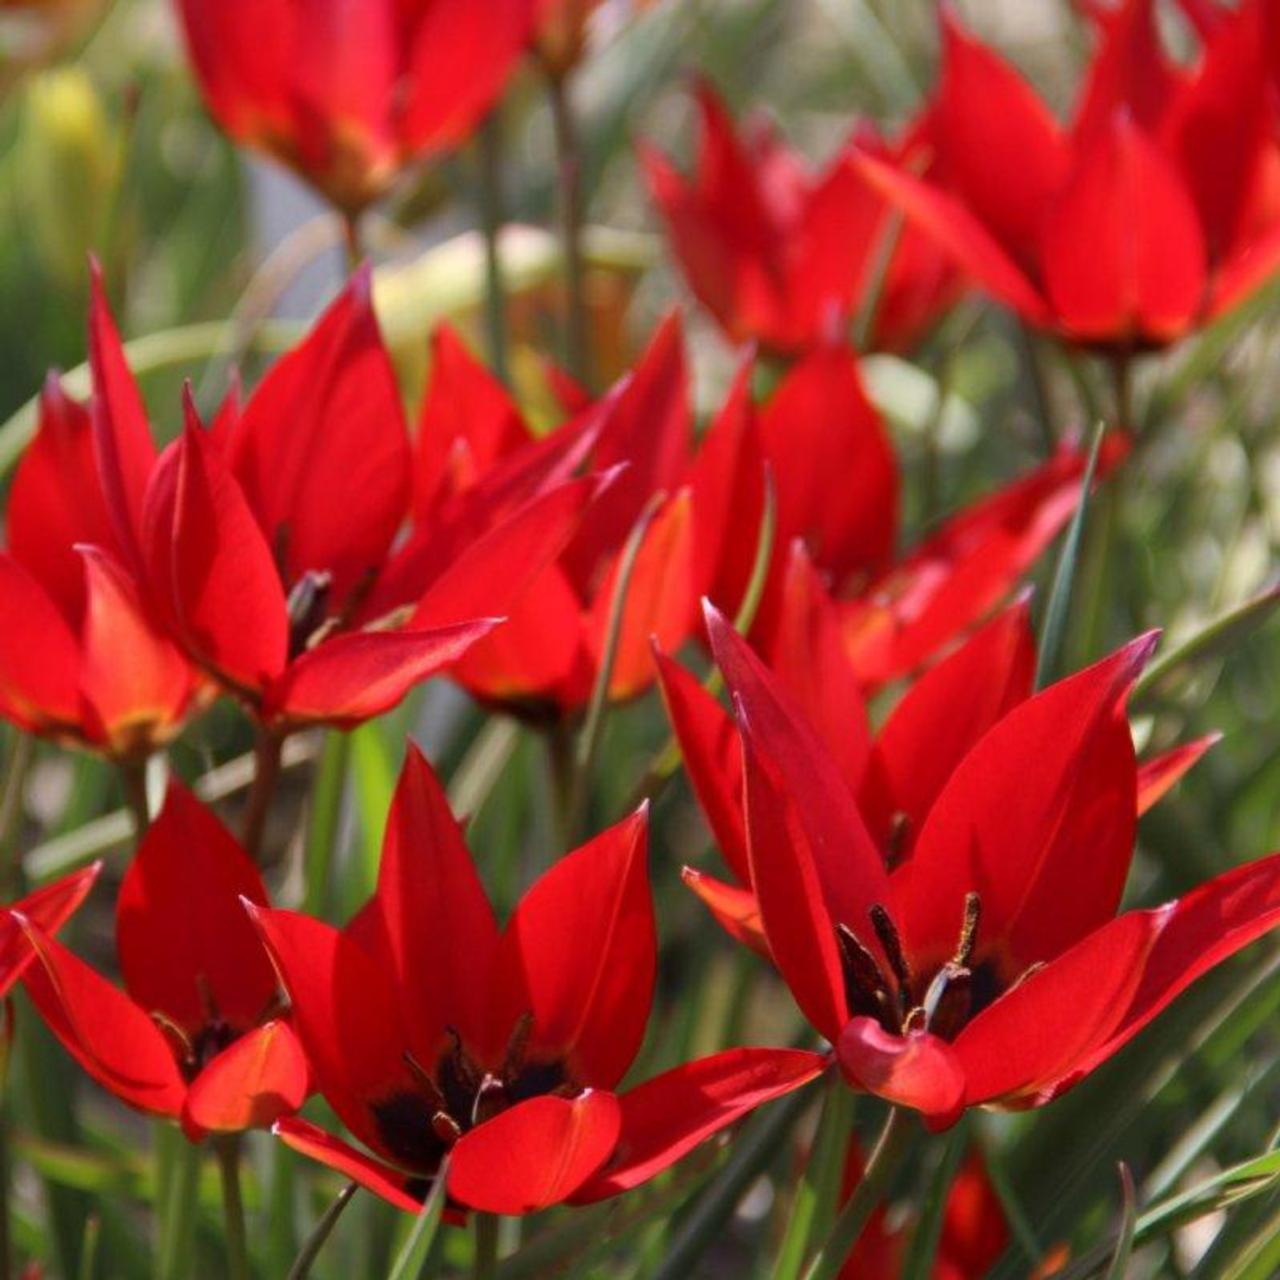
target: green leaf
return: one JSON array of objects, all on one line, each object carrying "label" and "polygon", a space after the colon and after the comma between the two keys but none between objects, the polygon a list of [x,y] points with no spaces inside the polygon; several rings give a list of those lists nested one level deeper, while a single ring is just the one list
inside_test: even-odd
[{"label": "green leaf", "polygon": [[1117,1241],[1107,1272],[1107,1280],[1124,1280],[1127,1275],[1134,1244],[1137,1222],[1136,1193],[1131,1173],[1127,1165],[1121,1161],[1118,1167],[1122,1188],[1122,1219]]},{"label": "green leaf", "polygon": [[447,1170],[447,1157],[439,1168],[429,1194],[402,1249],[388,1274],[388,1280],[417,1280],[425,1274],[429,1255],[440,1224],[446,1200]]}]

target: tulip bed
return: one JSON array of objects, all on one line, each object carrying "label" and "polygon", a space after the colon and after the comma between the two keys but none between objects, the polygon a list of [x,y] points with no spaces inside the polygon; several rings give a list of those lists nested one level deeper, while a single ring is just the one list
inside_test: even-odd
[{"label": "tulip bed", "polygon": [[0,1280],[410,1277],[799,1280],[1085,1276],[1265,1280],[1280,1273],[1280,822],[1276,390],[1280,253],[1280,5],[1273,0],[1056,0],[1000,5],[795,0],[1,0],[0,15],[0,474]]}]

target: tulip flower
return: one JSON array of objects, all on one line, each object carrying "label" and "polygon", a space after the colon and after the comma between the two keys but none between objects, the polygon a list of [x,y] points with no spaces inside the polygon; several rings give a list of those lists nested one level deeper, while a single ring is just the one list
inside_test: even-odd
[{"label": "tulip flower", "polygon": [[[779,644],[770,662],[771,674],[823,745],[885,864],[894,869],[909,860],[934,804],[958,766],[989,730],[1032,695],[1036,656],[1027,597],[998,614],[911,684],[877,733],[873,734],[857,669],[843,644],[839,620],[806,561],[793,563]],[[664,697],[692,786],[736,884],[686,866],[683,879],[730,935],[765,955],[769,951],[752,885],[742,794],[744,756],[730,715],[686,670],[661,653],[657,659]],[[1141,817],[1218,741],[1211,735],[1175,747],[1145,762],[1134,777],[1133,814]]]},{"label": "tulip flower", "polygon": [[[846,647],[863,684],[870,688],[912,672],[998,604],[1070,518],[1077,506],[1086,460],[1082,451],[1069,445],[1009,485],[951,516],[915,547],[899,553],[899,469],[886,431],[863,391],[856,358],[843,344],[824,344],[795,364],[760,409],[751,407],[747,369],[701,445],[693,486],[696,513],[695,540],[709,597],[725,612],[736,612],[751,575],[764,508],[766,472],[774,489],[777,516],[772,563],[751,637],[766,654],[773,648],[786,579],[797,557],[807,557],[823,580],[822,591],[832,596]],[[1126,437],[1117,434],[1103,444],[1097,475],[1106,475],[1126,455]]]},{"label": "tulip flower", "polygon": [[[846,328],[851,317],[871,310],[865,345],[877,351],[911,348],[958,296],[962,280],[947,255],[913,227],[896,229],[891,206],[864,178],[845,150],[817,175],[765,125],[740,139],[721,100],[708,85],[700,85],[697,94],[701,120],[701,147],[693,177],[686,180],[659,151],[647,146],[640,151],[652,194],[667,223],[671,244],[690,287],[733,343],[755,342],[769,354],[795,358]],[[926,161],[931,145],[932,123],[921,118],[896,142],[884,141],[870,124],[860,125],[853,136],[858,145],[887,162],[913,171]]]},{"label": "tulip flower", "polygon": [[265,906],[266,894],[253,863],[216,818],[176,781],[157,819],[144,835],[120,888],[116,910],[116,944],[125,987],[121,990],[52,938],[48,927],[33,913],[14,912],[39,960],[27,969],[24,982],[33,1003],[55,1036],[95,1081],[126,1104],[144,1112],[178,1119],[193,1142],[210,1132],[234,1132],[265,1125],[302,1104],[308,1090],[308,1067],[286,1017],[286,1008],[272,965],[241,905],[242,898]]},{"label": "tulip flower", "polygon": [[640,1184],[758,1104],[798,1087],[824,1070],[824,1056],[793,1050],[734,1049],[675,1068],[624,1092],[617,1091],[645,1036],[656,970],[655,928],[646,872],[646,815],[643,809],[559,861],[530,888],[501,932],[443,792],[424,759],[411,749],[390,813],[375,896],[343,931],[294,912],[252,909],[284,981],[319,1090],[365,1151],[298,1118],[281,1119],[275,1130],[285,1141],[405,1209],[416,1213],[431,1182],[447,1167],[447,1193],[456,1207],[519,1215],[565,1201],[597,1200]]},{"label": "tulip flower", "polygon": [[409,164],[450,150],[464,142],[500,94],[529,39],[532,0],[494,0],[481,6],[446,0],[372,0],[354,7],[343,0],[280,0],[265,7],[256,0],[176,0],[189,53],[209,111],[233,140],[273,156],[307,180],[350,220],[385,193]]},{"label": "tulip flower", "polygon": [[[238,696],[276,738],[310,723],[351,726],[393,707],[410,687],[447,666],[494,627],[499,616],[567,541],[596,484],[585,478],[558,485],[510,481],[498,499],[486,491],[474,497],[448,530],[432,527],[427,545],[394,546],[409,511],[412,479],[409,436],[391,365],[371,307],[368,272],[360,272],[299,347],[275,364],[243,408],[232,400],[206,431],[188,398],[185,430],[147,473],[113,450],[115,440],[150,438],[104,303],[96,303],[95,367],[103,369],[102,438],[113,520],[166,626],[194,661],[224,688]],[[429,575],[405,564],[405,557],[421,559],[424,549],[432,561]]]},{"label": "tulip flower", "polygon": [[1139,777],[1123,703],[1156,637],[1145,636],[1095,665],[1019,702],[992,724],[949,771],[904,859],[888,864],[831,754],[777,681],[722,617],[709,609],[707,628],[734,702],[742,755],[747,863],[767,950],[811,1024],[836,1047],[842,1071],[852,1086],[922,1113],[930,1128],[948,1127],[969,1106],[1028,1109],[1058,1097],[1116,1052],[1198,977],[1280,922],[1280,854],[1236,867],[1160,908],[1117,913],[1132,857]]},{"label": "tulip flower", "polygon": [[[15,473],[7,514],[8,547],[0,556],[0,715],[27,731],[102,752],[122,762],[137,762],[177,734],[196,702],[201,682],[180,651],[164,634],[131,574],[110,519],[107,496],[95,462],[91,411],[67,396],[52,375],[42,394],[36,435]],[[147,457],[123,440],[117,451],[145,474]],[[95,404],[104,393],[100,382],[95,390]]]},{"label": "tulip flower", "polygon": [[1119,12],[1109,14],[1070,126],[1065,128],[1010,66],[963,30],[950,12],[943,14],[944,68],[934,104],[938,179],[920,178],[867,153],[857,158],[860,171],[994,296],[1032,324],[1076,344],[1121,354],[1166,346],[1244,301],[1272,275],[1280,258],[1280,210],[1268,192],[1267,171],[1274,161],[1260,3],[1249,0],[1218,31],[1189,75],[1171,69],[1160,51],[1150,0],[1125,0]]}]

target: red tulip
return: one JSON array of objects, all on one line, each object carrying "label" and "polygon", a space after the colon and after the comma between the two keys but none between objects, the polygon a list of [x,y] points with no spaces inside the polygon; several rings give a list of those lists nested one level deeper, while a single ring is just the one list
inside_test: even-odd
[{"label": "red tulip", "polygon": [[[918,546],[899,555],[899,479],[896,459],[883,425],[864,395],[855,356],[843,344],[823,345],[794,365],[761,410],[752,409],[747,368],[743,369],[730,400],[701,445],[693,483],[699,582],[712,582],[706,593],[724,612],[737,612],[752,570],[761,523],[767,470],[776,496],[777,523],[772,565],[752,636],[762,651],[772,651],[788,573],[798,556],[806,556],[824,580],[859,680],[870,688],[913,671],[997,605],[1069,519],[1077,506],[1086,457],[1069,446],[1006,488],[952,516]],[[1115,435],[1104,446],[1098,474],[1106,474],[1126,453],[1125,438]]]},{"label": "red tulip", "polygon": [[0,909],[3,913],[0,917],[0,999],[4,999],[32,965],[36,955],[23,929],[23,921],[32,922],[45,933],[51,935],[57,933],[84,901],[100,873],[101,863],[96,863],[33,891],[21,899]]},{"label": "red tulip", "polygon": [[[86,746],[119,759],[140,759],[178,734],[195,700],[200,682],[179,650],[165,637],[128,568],[129,558],[113,526],[106,489],[95,461],[91,410],[68,398],[52,375],[44,388],[36,434],[14,475],[7,516],[8,548],[0,557],[0,714],[28,731]],[[131,477],[144,480],[154,461],[148,436],[119,435],[116,452]],[[111,370],[96,370],[93,413],[104,398]]]},{"label": "red tulip", "polygon": [[[747,864],[767,949],[811,1023],[838,1048],[842,1070],[852,1085],[923,1113],[933,1127],[946,1127],[968,1106],[1031,1107],[1056,1098],[1113,1054],[1197,977],[1280,922],[1280,854],[1233,869],[1164,907],[1117,914],[1131,859],[1140,782],[1122,702],[1155,643],[1148,635],[1087,670],[1020,701],[982,732],[954,766],[927,808],[905,858],[888,864],[833,756],[783,688],[713,609],[707,616],[715,653],[735,701],[742,754]],[[929,740],[907,722],[901,738],[922,750]],[[961,703],[983,702],[961,687]],[[954,669],[939,684],[955,683]]]},{"label": "red tulip", "polygon": [[1220,29],[1189,76],[1170,68],[1159,47],[1150,0],[1129,0],[1108,17],[1070,127],[1064,127],[1009,65],[962,30],[950,12],[944,15],[945,66],[934,105],[939,180],[925,180],[867,154],[857,160],[862,173],[994,295],[1031,323],[1073,342],[1122,352],[1167,345],[1241,302],[1269,278],[1280,259],[1280,207],[1266,189],[1276,153],[1270,130],[1260,2],[1249,0]]},{"label": "red tulip", "polygon": [[359,273],[302,344],[274,365],[243,409],[232,401],[206,431],[188,400],[186,428],[148,476],[112,448],[114,440],[147,432],[101,298],[96,305],[96,362],[119,364],[118,386],[102,399],[100,455],[107,475],[119,474],[110,509],[165,624],[196,663],[248,705],[264,724],[281,733],[314,722],[347,727],[389,709],[416,683],[446,667],[492,629],[500,615],[567,541],[596,485],[592,480],[547,483],[542,472],[515,475],[499,492],[480,491],[449,528],[432,524],[426,544],[392,547],[411,505],[411,450],[399,394],[370,302],[368,273]]},{"label": "red tulip", "polygon": [[481,6],[447,0],[373,0],[354,6],[346,0],[220,0],[177,0],[188,49],[209,110],[233,140],[268,153],[295,170],[349,216],[383,195],[408,164],[453,148],[465,140],[501,92],[529,39],[532,0],[493,0]]},{"label": "red tulip", "polygon": [[501,932],[442,791],[425,760],[411,749],[392,807],[375,896],[344,931],[292,912],[253,910],[284,981],[321,1093],[370,1155],[298,1119],[276,1125],[285,1141],[412,1212],[447,1158],[449,1197],[463,1207],[510,1215],[612,1195],[644,1181],[760,1103],[797,1087],[823,1070],[823,1056],[791,1050],[736,1049],[676,1068],[626,1092],[616,1092],[645,1035],[656,969],[655,929],[645,865],[646,816],[643,810],[561,860],[528,891]]},{"label": "red tulip", "polygon": [[138,1110],[179,1119],[194,1142],[210,1131],[236,1131],[265,1125],[301,1105],[308,1091],[307,1062],[284,1014],[285,1007],[271,963],[241,905],[241,898],[265,905],[266,893],[252,862],[216,818],[180,785],[172,782],[163,810],[142,839],[120,889],[116,912],[116,941],[125,990],[121,990],[50,937],[50,928],[32,913],[20,917],[40,962],[28,968],[24,983],[38,1011],[66,1049],[103,1088]]},{"label": "red tulip", "polygon": [[[697,92],[702,125],[701,147],[694,175],[687,181],[659,151],[645,146],[641,154],[653,197],[667,221],[673,249],[693,291],[733,342],[757,342],[766,352],[796,357],[836,334],[869,304],[875,308],[867,346],[881,351],[910,348],[958,296],[962,282],[947,255],[913,227],[895,233],[890,204],[863,177],[848,153],[843,152],[818,176],[765,125],[740,140],[720,98],[705,84]],[[913,170],[928,158],[932,128],[927,118],[910,127],[898,143],[885,142],[868,123],[858,126],[853,139],[870,153]],[[882,268],[883,253],[896,233],[887,267]]]},{"label": "red tulip", "polygon": [[[876,735],[872,733],[860,683],[841,641],[840,623],[804,561],[798,561],[788,584],[787,605],[771,672],[823,746],[885,864],[893,869],[908,861],[933,806],[955,770],[988,731],[1031,695],[1036,656],[1025,598],[998,615],[910,686]],[[721,851],[738,884],[726,883],[702,871],[686,868],[683,877],[730,935],[767,955],[768,946],[752,884],[743,802],[743,754],[731,716],[686,670],[661,654],[657,659],[664,695],[689,779]],[[1211,735],[1173,749],[1146,762],[1135,775],[1134,814],[1140,817],[1218,740]]]}]

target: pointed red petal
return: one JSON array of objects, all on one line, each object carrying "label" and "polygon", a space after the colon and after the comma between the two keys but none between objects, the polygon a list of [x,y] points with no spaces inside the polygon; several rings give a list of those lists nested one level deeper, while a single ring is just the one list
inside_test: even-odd
[{"label": "pointed red petal", "polygon": [[222,823],[181,784],[173,780],[160,814],[144,836],[120,887],[117,903],[117,945],[125,986],[133,1000],[146,1011],[159,1011],[193,1037],[209,1022],[208,1003],[235,1028],[242,1031],[255,1024],[278,991],[274,970],[258,935],[243,908],[241,898],[265,905],[267,896],[256,868]]},{"label": "pointed red petal", "polygon": [[867,400],[852,350],[843,343],[823,346],[792,367],[760,414],[760,439],[776,485],[779,544],[786,547],[792,538],[802,538],[815,563],[839,579],[880,568],[892,552],[897,533],[899,480],[896,458],[878,414]]},{"label": "pointed red petal", "polygon": [[1031,694],[1036,660],[1035,641],[1030,626],[1028,602],[1023,601],[1000,613],[954,653],[917,679],[893,710],[875,742],[875,762],[861,795],[861,807],[883,848],[894,842],[897,855],[907,854],[939,793],[966,754],[997,721]]},{"label": "pointed red petal", "polygon": [[1191,326],[1204,305],[1207,267],[1204,240],[1196,210],[1181,177],[1148,136],[1123,113],[1081,150],[1075,169],[1046,222],[1042,247],[1045,288],[1063,329],[1078,339],[1141,345],[1174,341]]},{"label": "pointed red petal", "polygon": [[1141,764],[1137,776],[1137,812],[1140,817],[1157,803],[1199,760],[1220,738],[1220,734],[1211,734],[1173,748]]},{"label": "pointed red petal", "polygon": [[154,513],[156,524],[148,530],[150,563],[163,556],[169,561],[168,574],[155,585],[167,594],[185,643],[199,660],[239,689],[259,690],[284,668],[288,645],[288,620],[285,596],[271,550],[219,448],[209,440],[189,409],[189,418],[177,452],[169,547],[163,547],[162,510]]},{"label": "pointed red petal", "polygon": [[660,651],[655,651],[655,661],[666,706],[682,754],[685,771],[724,859],[742,884],[749,883],[750,875],[742,802],[742,751],[734,722],[718,701],[708,693],[688,671]]},{"label": "pointed red petal", "polygon": [[471,646],[489,634],[497,623],[496,619],[479,619],[429,630],[368,631],[341,635],[324,641],[290,664],[284,675],[269,688],[263,706],[263,716],[293,726],[319,722],[346,729],[390,710],[415,686],[456,662]]},{"label": "pointed red petal", "polygon": [[335,1136],[298,1117],[284,1117],[275,1123],[273,1131],[288,1147],[335,1170],[398,1208],[411,1213],[420,1212],[423,1200],[409,1192],[408,1186],[420,1182],[356,1149]]},{"label": "pointed red petal", "polygon": [[410,445],[395,376],[372,309],[369,274],[359,272],[301,345],[275,363],[230,431],[227,460],[269,545],[278,548],[286,582],[292,582],[309,570],[333,573],[332,598],[340,603],[365,575],[379,566],[407,511],[410,480]]},{"label": "pointed red petal", "polygon": [[311,918],[282,910],[254,909],[252,915],[267,944],[292,1004],[292,1023],[310,1062],[315,1084],[349,1130],[373,1150],[391,1156],[370,1108],[400,1093],[420,1094],[403,1058],[408,1045],[399,1016],[398,999],[389,974],[344,933]]},{"label": "pointed red petal", "polygon": [[829,1063],[824,1055],[796,1050],[739,1048],[727,1050],[674,1068],[637,1086],[620,1097],[622,1123],[617,1147],[607,1165],[572,1197],[575,1203],[586,1203],[624,1192],[654,1177],[708,1138],[728,1127],[757,1107],[805,1085],[824,1071]]},{"label": "pointed red petal", "polygon": [[518,905],[503,934],[494,971],[492,999],[494,1003],[490,1050],[500,1054],[521,1017],[530,1011],[534,1017],[527,1050],[533,1060],[544,1057],[565,1062],[572,1080],[601,1090],[614,1087],[632,1063],[647,1026],[656,971],[655,919],[647,873],[647,809],[643,809],[564,857],[535,883]]},{"label": "pointed red petal", "polygon": [[208,1132],[233,1132],[270,1126],[279,1116],[297,1111],[307,1097],[309,1070],[303,1048],[286,1022],[273,1021],[242,1036],[212,1059],[191,1083],[184,1111],[184,1123],[192,1128]]},{"label": "pointed red petal", "polygon": [[97,878],[103,864],[96,862],[88,867],[70,874],[25,896],[0,913],[0,997],[5,996],[34,959],[34,949],[14,916],[24,917],[49,936],[54,936],[83,902]]},{"label": "pointed red petal", "polygon": [[25,928],[38,958],[26,971],[23,984],[49,1029],[91,1077],[127,1104],[144,1111],[175,1116],[181,1111],[186,1091],[170,1041],[141,1007],[30,921]]},{"label": "pointed red petal", "polygon": [[577,1191],[603,1165],[615,1147],[621,1127],[621,1109],[615,1095],[601,1090],[588,1090],[571,1100],[548,1094],[525,1101],[468,1131],[451,1151],[448,1179],[450,1196],[479,1211],[507,1215],[529,1214],[562,1202]]},{"label": "pointed red petal", "polygon": [[866,1016],[852,1019],[839,1036],[837,1051],[841,1071],[854,1087],[868,1091],[896,1105],[920,1111],[938,1128],[950,1123],[957,1117],[965,1095],[965,1071],[950,1045],[926,1031],[898,1035],[885,1031],[878,1022]]},{"label": "pointed red petal", "polygon": [[1133,853],[1136,764],[1122,700],[1155,646],[1156,635],[1149,635],[1013,708],[964,758],[934,803],[909,862],[903,916],[898,922],[908,938],[908,951],[923,964],[943,962],[954,948],[969,891],[981,894],[981,913],[976,960],[1001,964],[1008,982],[1033,963],[1049,960],[1115,914]]},{"label": "pointed red petal", "polygon": [[498,941],[497,923],[475,866],[439,781],[421,752],[411,742],[388,817],[375,898],[384,953],[379,956],[400,991],[402,1018],[414,1041],[421,1062],[434,1063],[447,1027],[456,1029],[464,1043],[471,1044],[484,1035],[490,969]]},{"label": "pointed red petal", "polygon": [[687,887],[701,900],[724,930],[733,938],[766,958],[771,958],[768,941],[764,931],[758,900],[751,890],[730,884],[686,866],[682,871],[682,878]]},{"label": "pointed red petal", "polygon": [[81,547],[88,592],[82,639],[81,688],[110,744],[123,755],[166,741],[181,727],[196,687],[196,678],[185,658],[159,630],[144,610],[136,585],[114,558],[100,548]]}]

